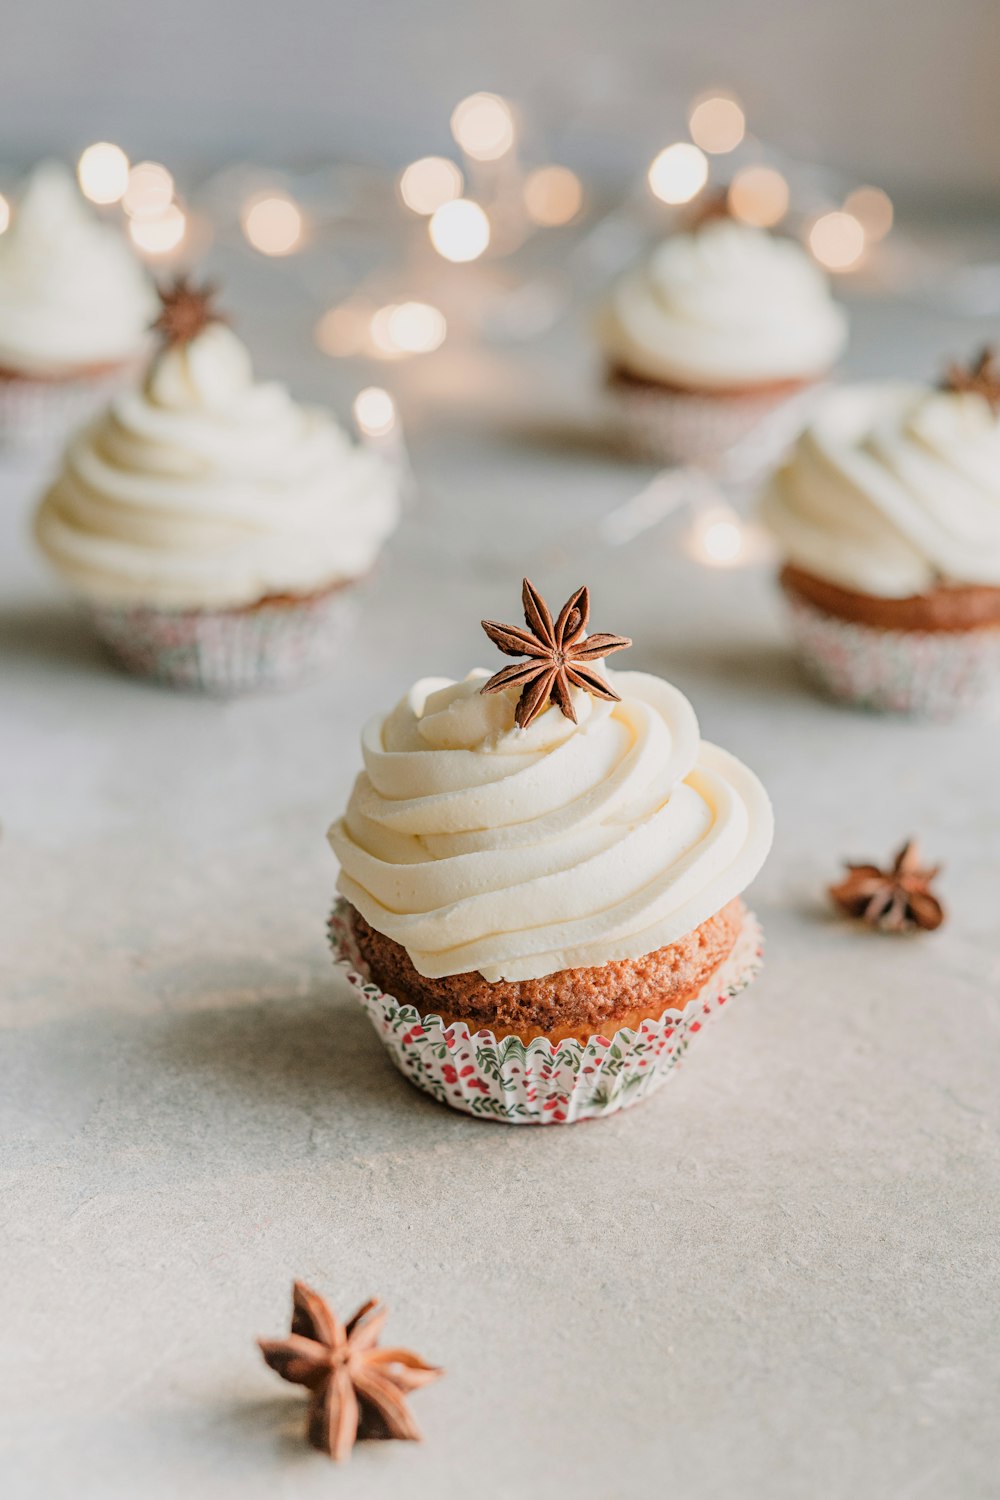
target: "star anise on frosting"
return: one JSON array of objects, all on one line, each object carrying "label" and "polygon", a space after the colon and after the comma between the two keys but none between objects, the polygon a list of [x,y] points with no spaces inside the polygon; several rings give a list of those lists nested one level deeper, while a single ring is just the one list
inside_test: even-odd
[{"label": "star anise on frosting", "polygon": [[972,393],[980,395],[988,404],[994,414],[1000,416],[1000,359],[993,347],[985,346],[969,367],[953,362],[948,365],[942,383],[942,389],[959,393]]},{"label": "star anise on frosting", "polygon": [[523,581],[522,600],[527,629],[483,619],[482,626],[493,643],[507,655],[528,657],[527,661],[501,669],[486,682],[480,691],[491,694],[515,685],[522,688],[515,712],[515,723],[524,729],[543,711],[550,699],[569,720],[578,722],[570,691],[574,686],[604,700],[619,701],[619,696],[589,664],[631,646],[629,638],[605,633],[585,634],[590,610],[588,589],[582,586],[567,600],[555,621],[544,599],[526,577]]},{"label": "star anise on frosting", "polygon": [[158,288],[161,306],[159,315],[151,329],[161,335],[164,347],[173,347],[190,342],[212,323],[226,322],[225,315],[217,311],[213,305],[218,289],[212,284],[194,285],[190,277],[180,274],[172,283]]},{"label": "star anise on frosting", "polygon": [[359,1436],[417,1440],[421,1437],[405,1400],[414,1389],[429,1383],[444,1373],[403,1348],[379,1348],[378,1340],[388,1312],[373,1299],[365,1303],[345,1325],[340,1323],[323,1297],[298,1280],[293,1287],[293,1313],[290,1335],[282,1341],[258,1340],[266,1363],[287,1381],[305,1386],[310,1392],[307,1438],[311,1445],[338,1461],[346,1459]]},{"label": "star anise on frosting", "polygon": [[945,919],[944,908],[930,888],[941,867],[927,867],[922,864],[917,843],[911,839],[898,852],[890,868],[884,870],[873,864],[847,864],[847,874],[841,881],[829,888],[829,895],[842,914],[889,932],[904,932],[919,928],[930,931],[939,927]]}]

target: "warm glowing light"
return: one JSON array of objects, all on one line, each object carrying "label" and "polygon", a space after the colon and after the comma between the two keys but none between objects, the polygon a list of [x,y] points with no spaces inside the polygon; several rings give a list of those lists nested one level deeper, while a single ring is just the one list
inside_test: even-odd
[{"label": "warm glowing light", "polygon": [[852,214],[842,211],[832,211],[819,217],[813,224],[808,237],[809,246],[816,260],[826,269],[832,271],[845,271],[855,267],[862,257],[865,247],[865,232],[863,226]]},{"label": "warm glowing light", "polygon": [[122,198],[124,208],[132,219],[155,219],[163,215],[172,203],[174,192],[174,180],[168,169],[159,163],[146,161],[133,166],[129,172],[127,185]]},{"label": "warm glowing light", "polygon": [[539,167],[527,176],[524,186],[524,203],[529,217],[537,224],[548,227],[568,224],[577,216],[583,204],[583,189],[579,178],[568,168],[557,165]]},{"label": "warm glowing light", "polygon": [[892,201],[884,191],[876,187],[864,186],[852,192],[845,201],[844,210],[859,221],[869,242],[876,242],[884,238],[890,231],[893,225],[894,213]]},{"label": "warm glowing light", "polygon": [[401,196],[405,205],[415,213],[429,216],[445,203],[461,197],[464,185],[463,174],[457,165],[449,159],[437,156],[428,156],[413,162],[402,173],[399,185]]},{"label": "warm glowing light", "polygon": [[746,125],[744,112],[738,102],[730,96],[720,95],[707,95],[696,100],[689,115],[689,127],[692,139],[702,150],[714,154],[723,154],[733,151],[743,141]]},{"label": "warm glowing light", "polygon": [[171,203],[156,217],[141,217],[130,219],[129,234],[136,247],[141,251],[152,256],[167,255],[179,246],[185,235],[187,223],[184,213],[176,204]]},{"label": "warm glowing light", "polygon": [[656,197],[669,204],[681,204],[690,201],[704,186],[708,177],[708,163],[704,154],[696,145],[680,142],[668,146],[658,154],[648,169],[649,186]]},{"label": "warm glowing light", "polygon": [[468,199],[458,199],[440,206],[429,221],[429,234],[435,249],[445,258],[454,262],[466,262],[478,258],[488,247],[490,240],[490,225],[486,214],[478,204]]},{"label": "warm glowing light", "polygon": [[346,357],[360,353],[367,343],[371,315],[370,309],[360,305],[344,303],[328,310],[317,322],[314,333],[317,344],[324,352],[332,357]]},{"label": "warm glowing light", "polygon": [[505,155],[513,146],[515,134],[513,117],[506,101],[496,95],[488,93],[476,93],[462,100],[453,111],[450,122],[452,135],[467,155],[481,161],[494,161]]},{"label": "warm glowing light", "polygon": [[354,400],[353,407],[354,418],[358,428],[365,436],[376,437],[383,437],[389,434],[396,424],[396,409],[392,396],[383,388],[372,386],[361,390]]},{"label": "warm glowing light", "polygon": [[121,201],[129,185],[130,164],[127,155],[117,146],[108,142],[98,142],[85,149],[78,160],[77,175],[81,190],[88,199],[97,204],[109,204]]},{"label": "warm glowing light", "polygon": [[746,167],[734,176],[728,191],[728,206],[733,217],[749,225],[766,228],[776,225],[785,215],[789,206],[790,196],[788,183],[778,170],[766,166]]},{"label": "warm glowing light", "polygon": [[0,193],[0,234],[6,231],[9,225],[11,216],[9,203],[4,196]]},{"label": "warm glowing light", "polygon": [[737,513],[726,506],[719,505],[707,509],[696,519],[692,540],[692,550],[696,558],[710,566],[721,567],[730,567],[742,560],[745,549],[745,540],[743,528]]},{"label": "warm glowing light", "polygon": [[241,217],[244,234],[251,245],[261,253],[270,256],[283,256],[293,253],[302,244],[303,218],[297,204],[286,195],[261,195],[249,201],[244,207]]},{"label": "warm glowing light", "polygon": [[446,319],[439,309],[429,304],[415,301],[386,305],[375,312],[371,320],[371,340],[377,352],[390,356],[402,354],[428,353],[438,348],[444,341],[447,331]]}]

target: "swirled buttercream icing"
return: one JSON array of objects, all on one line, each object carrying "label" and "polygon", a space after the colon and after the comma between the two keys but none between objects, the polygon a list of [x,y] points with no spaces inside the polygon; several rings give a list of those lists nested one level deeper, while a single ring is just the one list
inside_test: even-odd
[{"label": "swirled buttercream icing", "polygon": [[70,442],[60,475],[42,502],[36,524],[37,539],[52,563],[82,595],[103,602],[131,602],[171,608],[234,607],[275,594],[305,594],[365,575],[399,516],[398,485],[394,471],[378,456],[352,442],[325,410],[297,405],[280,383],[255,383],[248,350],[226,326],[214,322],[193,340],[166,348],[154,362],[142,387],[115,398],[104,415]]},{"label": "swirled buttercream icing", "polygon": [[692,390],[723,391],[792,380],[807,380],[822,376],[833,366],[846,341],[846,317],[831,296],[826,279],[796,242],[725,220],[710,222],[690,233],[676,233],[657,247],[647,261],[625,274],[613,288],[600,318],[599,331],[609,361],[631,375]]},{"label": "swirled buttercream icing", "polygon": [[517,687],[486,696],[480,691],[488,674],[476,670],[463,681],[424,679],[389,714],[371,719],[362,735],[364,770],[354,786],[346,813],[330,830],[330,842],[341,866],[338,889],[375,929],[404,947],[419,974],[432,978],[477,970],[488,981],[514,981],[646,955],[692,931],[742,891],[760,868],[772,841],[770,802],[756,777],[733,756],[701,740],[694,710],[679,690],[652,675],[605,671],[621,701],[601,701],[574,687],[575,724],[551,705],[526,730],[514,727]]},{"label": "swirled buttercream icing", "polygon": [[155,314],[156,298],[148,277],[117,229],[100,221],[87,206],[68,171],[58,163],[45,163],[34,172],[17,207],[10,228],[0,239],[0,367],[34,378],[59,377],[85,368],[119,363],[135,356],[142,348],[144,335]]},{"label": "swirled buttercream icing", "polygon": [[1000,586],[1000,419],[981,395],[897,384],[851,386],[829,393],[784,465],[773,478],[763,499],[762,516],[790,563],[845,588],[882,597],[902,598],[920,594],[940,584]]}]

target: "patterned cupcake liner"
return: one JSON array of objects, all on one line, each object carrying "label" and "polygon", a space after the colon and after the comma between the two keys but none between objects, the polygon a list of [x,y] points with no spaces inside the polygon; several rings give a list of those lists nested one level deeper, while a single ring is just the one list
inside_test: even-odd
[{"label": "patterned cupcake liner", "polygon": [[784,395],[703,396],[623,382],[612,387],[622,444],[637,457],[668,466],[703,463],[725,457],[735,472],[734,477],[750,483],[764,476],[778,461],[802,429],[815,402],[819,385],[811,385]]},{"label": "patterned cupcake liner", "polygon": [[329,938],[336,966],[345,973],[398,1069],[410,1082],[448,1106],[481,1119],[517,1124],[561,1124],[610,1115],[643,1099],[665,1081],[709,1020],[754,979],[762,963],[762,933],[756,918],[748,911],[731,955],[683,1010],[672,1009],[634,1029],[624,1027],[610,1038],[594,1035],[585,1045],[575,1040],[553,1043],[541,1036],[526,1044],[512,1035],[498,1040],[488,1028],[471,1034],[464,1021],[445,1026],[439,1015],[421,1015],[414,1006],[401,1004],[370,981],[354,937],[349,903],[338,898],[329,920]]},{"label": "patterned cupcake liner", "polygon": [[95,633],[119,665],[132,674],[175,687],[223,696],[282,687],[321,673],[334,663],[353,619],[354,605],[350,587],[340,587],[293,602],[262,603],[249,609],[172,611],[141,606],[89,604],[86,608]]},{"label": "patterned cupcake liner", "polygon": [[969,713],[989,717],[1000,716],[1000,627],[947,632],[887,630],[834,617],[795,595],[787,593],[792,629],[799,656],[808,675],[821,690],[838,700],[875,711],[905,714],[946,721]]},{"label": "patterned cupcake liner", "polygon": [[10,378],[0,379],[0,448],[24,453],[49,449],[59,450],[73,431],[93,418],[134,375],[136,367],[131,363],[116,370],[72,379],[51,381]]}]

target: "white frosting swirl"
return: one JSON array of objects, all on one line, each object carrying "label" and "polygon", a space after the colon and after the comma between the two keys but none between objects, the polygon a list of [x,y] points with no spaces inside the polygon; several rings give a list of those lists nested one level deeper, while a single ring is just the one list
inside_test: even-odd
[{"label": "white frosting swirl", "polygon": [[58,377],[82,368],[122,362],[140,353],[157,302],[150,281],[118,230],[99,221],[85,203],[68,171],[58,163],[45,163],[34,172],[16,210],[10,229],[0,237],[0,367],[34,377]]},{"label": "white frosting swirl", "polygon": [[1000,586],[1000,420],[978,394],[935,391],[909,384],[849,386],[828,395],[787,461],[774,477],[763,500],[763,517],[792,564],[849,589],[883,597],[900,598],[920,594],[940,583]]},{"label": "white frosting swirl", "polygon": [[366,574],[399,515],[398,482],[391,468],[374,454],[353,444],[326,411],[295,405],[283,385],[254,382],[248,350],[227,327],[214,323],[190,343],[167,349],[153,364],[144,387],[116,398],[104,416],[70,443],[60,475],[42,503],[35,528],[46,555],[83,595],[103,601],[127,601],[167,607],[228,607],[252,603],[272,593],[303,594]]},{"label": "white frosting swirl", "polygon": [[614,286],[600,322],[602,342],[611,361],[633,375],[694,390],[721,391],[787,380],[817,378],[827,373],[843,349],[847,333],[845,312],[832,300],[826,279],[796,242],[726,220],[710,222],[693,233],[675,234],[656,248],[646,263],[630,271]]},{"label": "white frosting swirl", "polygon": [[690,932],[742,891],[760,868],[772,841],[772,817],[768,799],[756,777],[731,755],[701,741],[694,711],[678,689],[646,673],[606,672],[622,702],[601,702],[574,688],[576,726],[552,705],[524,731],[513,727],[517,690],[483,696],[484,672],[474,672],[462,682],[429,678],[418,683],[390,715],[373,719],[363,731],[364,770],[355,784],[345,816],[330,829],[330,842],[341,864],[339,890],[379,932],[404,946],[418,972],[430,978],[476,970],[489,981],[534,979],[554,972],[644,956]]}]

